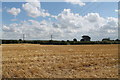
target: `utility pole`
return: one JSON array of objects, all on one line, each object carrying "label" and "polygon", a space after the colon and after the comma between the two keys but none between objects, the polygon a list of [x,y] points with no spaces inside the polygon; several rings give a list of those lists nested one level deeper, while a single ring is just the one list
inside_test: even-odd
[{"label": "utility pole", "polygon": [[25,39],[25,34],[23,34],[23,42]]},{"label": "utility pole", "polygon": [[51,34],[51,42],[53,37]]}]

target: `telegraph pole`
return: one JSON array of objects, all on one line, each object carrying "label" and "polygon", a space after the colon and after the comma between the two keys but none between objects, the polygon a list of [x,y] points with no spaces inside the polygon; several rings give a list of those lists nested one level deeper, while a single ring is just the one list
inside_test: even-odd
[{"label": "telegraph pole", "polygon": [[25,39],[25,34],[23,34],[23,42]]},{"label": "telegraph pole", "polygon": [[51,34],[51,42],[53,37]]}]

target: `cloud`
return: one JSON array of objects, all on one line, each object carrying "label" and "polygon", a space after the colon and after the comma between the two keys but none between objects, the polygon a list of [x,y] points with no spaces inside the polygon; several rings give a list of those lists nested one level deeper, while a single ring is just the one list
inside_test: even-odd
[{"label": "cloud", "polygon": [[19,8],[13,8],[15,7],[12,8],[6,11],[9,13],[15,16],[17,16],[21,11],[21,9]]},{"label": "cloud", "polygon": [[69,3],[81,6],[85,6],[85,3],[80,0],[65,0],[65,2],[69,2]]},{"label": "cloud", "polygon": [[[118,19],[116,18],[111,17],[105,18],[100,16],[99,13],[88,13],[87,15],[83,16],[82,16],[79,14],[74,13],[69,9],[64,9],[59,15],[58,13],[57,19],[59,23],[58,23],[61,28],[65,28],[63,29],[67,31],[66,32],[70,33],[75,36],[77,35],[81,35],[85,34],[89,35],[93,37],[96,37],[93,35],[100,36],[97,38],[101,39],[99,38],[105,37],[109,37],[109,36],[113,38],[114,36],[114,38],[116,37],[117,39],[118,23]],[[103,35],[100,35],[101,34]]]},{"label": "cloud", "polygon": [[4,25],[3,26],[3,31],[9,31],[10,29],[10,28]]},{"label": "cloud", "polygon": [[34,18],[42,16],[43,17],[49,16],[51,15],[47,12],[45,11],[47,10],[41,9],[40,1],[39,0],[35,0],[35,2],[32,2],[27,0],[27,3],[23,4],[22,6],[24,10],[29,14],[27,15]]},{"label": "cloud", "polygon": [[14,28],[10,28],[10,25],[9,27],[5,25],[3,25],[3,31],[8,32],[14,32]]},{"label": "cloud", "polygon": [[41,8],[40,0],[24,0],[29,3],[35,7]]},{"label": "cloud", "polygon": [[115,10],[115,12],[118,12],[116,13],[120,14],[120,10]]},{"label": "cloud", "polygon": [[115,12],[119,12],[119,10],[115,10]]},{"label": "cloud", "polygon": [[[80,15],[72,12],[71,9],[64,9],[63,11],[56,16],[56,21],[49,21],[45,20],[39,21],[33,20],[23,21],[18,24],[14,24],[6,25],[3,27],[4,34],[5,33],[7,34],[4,36],[10,37],[12,36],[8,36],[10,33],[13,34],[29,34],[29,38],[28,36],[27,39],[50,39],[50,37],[51,33],[54,37],[54,39],[67,39],[71,40],[76,37],[77,39],[81,39],[81,36],[84,35],[88,35],[93,38],[91,39],[94,40],[99,40],[105,37],[111,37],[113,39],[117,38],[118,28],[118,19],[113,17],[109,17],[107,18],[101,17],[99,13],[88,13],[87,15],[83,16]],[[13,36],[15,35],[11,35]]]}]

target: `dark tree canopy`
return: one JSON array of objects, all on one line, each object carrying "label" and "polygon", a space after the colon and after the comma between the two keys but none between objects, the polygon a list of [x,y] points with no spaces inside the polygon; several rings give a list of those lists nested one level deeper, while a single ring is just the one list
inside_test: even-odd
[{"label": "dark tree canopy", "polygon": [[72,40],[75,42],[77,42],[77,39],[75,38]]},{"label": "dark tree canopy", "polygon": [[22,41],[22,39],[19,39],[19,41]]}]

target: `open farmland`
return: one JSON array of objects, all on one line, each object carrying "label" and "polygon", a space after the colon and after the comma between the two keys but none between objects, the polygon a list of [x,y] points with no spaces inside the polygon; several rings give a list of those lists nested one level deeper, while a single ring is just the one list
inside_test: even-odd
[{"label": "open farmland", "polygon": [[5,44],[3,45],[2,46],[3,63],[2,67],[3,71],[2,77],[3,75],[3,78],[45,78],[117,78],[118,76],[118,45],[75,45],[48,45],[30,44]]}]

